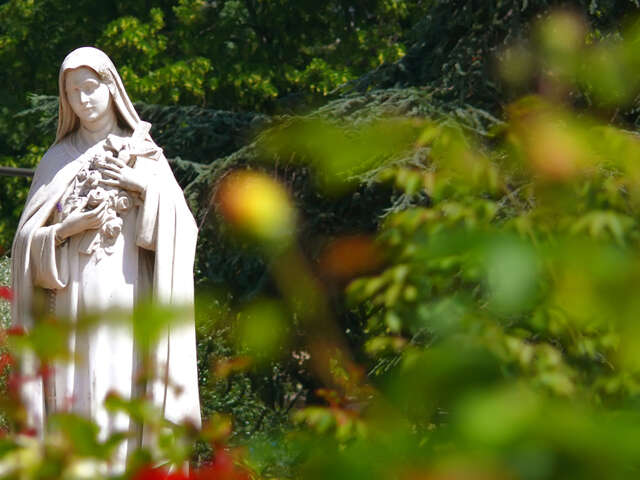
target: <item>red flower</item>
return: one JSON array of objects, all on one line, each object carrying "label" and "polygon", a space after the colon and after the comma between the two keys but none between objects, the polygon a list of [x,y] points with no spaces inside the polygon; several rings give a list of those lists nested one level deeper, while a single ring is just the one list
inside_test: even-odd
[{"label": "red flower", "polygon": [[218,450],[215,455],[214,461],[198,470],[191,472],[190,476],[191,480],[250,480],[248,473],[244,470],[235,467],[232,456],[226,451],[222,450]]},{"label": "red flower", "polygon": [[14,362],[13,356],[6,352],[1,354],[0,355],[0,374],[4,373],[5,368],[12,366],[13,366]]},{"label": "red flower", "polygon": [[215,456],[214,461],[197,470],[191,470],[189,476],[181,471],[170,473],[164,468],[155,468],[147,466],[138,471],[132,478],[132,480],[251,480],[247,471],[234,465],[233,457],[227,451],[219,450]]},{"label": "red flower", "polygon": [[6,286],[0,286],[0,298],[5,300],[10,301],[13,299],[13,292],[10,287]]},{"label": "red flower", "polygon": [[31,437],[36,437],[38,433],[36,429],[31,427],[32,428],[26,428],[21,431],[20,430],[20,434]]},{"label": "red flower", "polygon": [[141,468],[133,477],[133,480],[189,480],[188,476],[182,472],[178,471],[178,472],[169,473],[166,469],[162,468],[155,468],[148,466]]},{"label": "red flower", "polygon": [[7,380],[7,388],[10,395],[14,397],[19,395],[20,388],[23,382],[23,377],[13,372]]},{"label": "red flower", "polygon": [[166,478],[168,479],[166,480],[189,480],[189,477],[185,474],[183,472],[179,471],[179,472],[170,473]]},{"label": "red flower", "polygon": [[53,375],[54,371],[54,367],[46,363],[43,363],[39,368],[37,372],[43,379],[46,379]]},{"label": "red flower", "polygon": [[8,392],[11,397],[15,398],[19,398],[21,389],[23,385],[34,380],[34,377],[25,375],[21,375],[14,370],[9,373],[6,383]]},{"label": "red flower", "polygon": [[165,480],[167,476],[167,472],[162,469],[158,469],[149,467],[144,467],[137,472],[133,477],[133,480]]},{"label": "red flower", "polygon": [[6,329],[6,334],[12,336],[22,336],[26,334],[26,330],[22,326],[16,325]]}]

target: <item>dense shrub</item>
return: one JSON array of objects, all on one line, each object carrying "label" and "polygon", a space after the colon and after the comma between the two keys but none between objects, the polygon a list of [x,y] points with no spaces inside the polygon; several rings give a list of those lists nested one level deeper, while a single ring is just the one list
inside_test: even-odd
[{"label": "dense shrub", "polygon": [[[157,452],[143,452],[148,463],[169,459],[179,464],[188,454],[203,463],[213,458],[212,470],[201,469],[199,475],[310,478],[633,478],[637,476],[640,427],[635,410],[639,394],[637,304],[633,291],[638,275],[639,142],[627,128],[636,121],[637,28],[619,21],[636,10],[635,2],[586,2],[583,14],[564,9],[543,22],[542,15],[554,2],[472,2],[430,2],[427,15],[412,28],[408,55],[341,87],[326,104],[308,114],[277,117],[225,112],[202,107],[137,106],[155,125],[153,134],[164,146],[201,226],[196,273],[199,365],[203,413],[209,423],[201,433],[177,427]],[[19,436],[8,437],[4,464],[34,477],[51,467],[54,476],[73,475],[79,462],[106,455],[100,445],[86,458],[59,453],[96,439],[72,436],[80,419],[68,422],[69,443],[52,438],[43,457],[37,444]],[[49,129],[54,121],[55,98],[39,96],[22,118]],[[522,76],[493,77],[493,69],[509,74],[521,69]],[[171,450],[183,440],[190,448]],[[22,467],[22,457],[36,459]]]}]

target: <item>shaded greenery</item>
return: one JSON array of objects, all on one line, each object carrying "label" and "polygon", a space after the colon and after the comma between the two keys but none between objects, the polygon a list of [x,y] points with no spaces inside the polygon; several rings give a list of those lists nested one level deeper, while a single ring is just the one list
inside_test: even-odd
[{"label": "shaded greenery", "polygon": [[[178,109],[157,108],[142,113],[158,124],[155,130],[159,141],[173,155],[197,156],[197,161],[207,163],[239,146],[244,141],[233,134],[241,124],[251,121],[252,113],[209,112],[190,105],[219,109],[271,112],[309,107],[347,80],[355,78],[374,66],[401,57],[404,48],[398,36],[424,6],[419,3],[382,0],[356,3],[340,1],[322,2],[191,1],[105,2],[97,6],[91,1],[70,4],[59,0],[28,2],[16,0],[0,4],[0,64],[13,74],[0,78],[0,157],[3,165],[33,167],[50,143],[53,130],[34,129],[33,116],[15,116],[28,108],[28,95],[57,94],[57,66],[72,48],[89,44],[105,49],[115,61],[132,98],[150,103],[186,106]],[[25,180],[3,180],[9,186],[0,193],[0,245],[7,252],[24,196]],[[175,153],[171,149],[172,142],[178,147]]]},{"label": "shaded greenery", "polygon": [[[204,416],[226,433],[208,443],[250,446],[237,462],[250,467],[254,477],[337,478],[634,478],[637,472],[638,333],[635,320],[638,308],[632,289],[638,277],[638,140],[623,128],[636,124],[638,85],[628,76],[637,69],[637,29],[624,27],[638,8],[635,2],[582,2],[539,25],[540,15],[560,2],[376,2],[349,10],[345,4],[327,2],[315,10],[304,2],[248,2],[160,2],[152,12],[130,3],[108,13],[109,25],[95,34],[99,45],[109,47],[134,95],[150,103],[198,103],[194,106],[136,104],[143,117],[154,123],[153,137],[163,146],[201,227],[196,264],[199,367]],[[279,250],[250,237],[261,229],[230,217],[218,198],[231,170],[267,173],[280,184],[297,216],[296,235]],[[20,165],[34,165],[55,125],[55,97],[37,96],[18,122],[5,158]],[[332,340],[333,362],[319,373],[313,366],[323,334]],[[32,28],[45,20],[7,1],[2,12],[20,16]],[[73,40],[56,31],[48,48],[56,49]],[[9,214],[13,220],[22,203],[16,189],[12,195]],[[264,9],[260,24],[249,25],[252,5]],[[354,31],[337,45],[325,41],[352,27]],[[25,80],[25,91],[42,92],[34,77]],[[355,24],[332,18],[342,8]],[[262,343],[250,331],[275,333]],[[197,453],[200,461],[212,455],[204,446]],[[381,54],[389,62],[361,75],[379,62]],[[217,414],[232,415],[230,428]],[[334,330],[345,335],[334,343]],[[233,35],[247,34],[245,44]]]}]

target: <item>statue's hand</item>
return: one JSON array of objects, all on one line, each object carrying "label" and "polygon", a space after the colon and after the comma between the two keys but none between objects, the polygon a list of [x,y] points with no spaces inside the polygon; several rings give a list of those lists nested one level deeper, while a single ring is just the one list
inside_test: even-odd
[{"label": "statue's hand", "polygon": [[82,208],[78,208],[71,213],[57,226],[56,235],[60,240],[62,240],[87,230],[96,229],[102,226],[108,214],[106,207],[108,202],[103,202],[93,209],[88,211],[82,211]]},{"label": "statue's hand", "polygon": [[104,156],[107,161],[103,166],[103,174],[109,178],[101,180],[103,184],[117,187],[144,195],[147,185],[147,180],[137,171],[127,165],[128,164],[108,153]]}]

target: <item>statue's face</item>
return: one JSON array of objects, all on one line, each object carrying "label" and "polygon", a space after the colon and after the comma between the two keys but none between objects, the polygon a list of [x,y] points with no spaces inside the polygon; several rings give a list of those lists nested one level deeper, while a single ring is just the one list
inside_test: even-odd
[{"label": "statue's face", "polygon": [[81,67],[67,71],[65,75],[65,90],[68,101],[75,114],[79,117],[80,121],[85,127],[100,121],[111,112],[112,106],[112,101],[110,92],[108,87],[98,76],[92,69],[85,67]]}]

